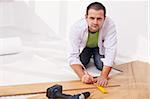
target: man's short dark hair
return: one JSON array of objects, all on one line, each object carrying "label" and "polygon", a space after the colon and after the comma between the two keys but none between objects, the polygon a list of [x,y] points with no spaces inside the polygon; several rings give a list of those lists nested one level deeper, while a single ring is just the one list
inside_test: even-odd
[{"label": "man's short dark hair", "polygon": [[88,11],[91,9],[98,10],[103,10],[104,12],[104,16],[106,16],[106,9],[104,5],[102,3],[98,2],[94,2],[89,5],[88,6],[86,11],[86,15],[88,15]]}]

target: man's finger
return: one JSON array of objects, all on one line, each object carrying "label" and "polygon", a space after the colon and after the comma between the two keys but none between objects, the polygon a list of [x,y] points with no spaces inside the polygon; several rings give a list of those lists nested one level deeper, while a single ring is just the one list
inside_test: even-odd
[{"label": "man's finger", "polygon": [[104,86],[105,85],[105,81],[104,80],[101,82],[101,86]]},{"label": "man's finger", "polygon": [[89,75],[85,75],[84,77],[84,81],[87,83],[91,82],[91,79]]},{"label": "man's finger", "polygon": [[108,82],[106,79],[104,86],[107,86]]}]

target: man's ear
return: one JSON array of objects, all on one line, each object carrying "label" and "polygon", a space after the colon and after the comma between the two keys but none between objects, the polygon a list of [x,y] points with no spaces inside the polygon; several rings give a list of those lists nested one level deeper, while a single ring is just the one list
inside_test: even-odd
[{"label": "man's ear", "polygon": [[104,21],[106,18],[106,16],[104,16]]}]

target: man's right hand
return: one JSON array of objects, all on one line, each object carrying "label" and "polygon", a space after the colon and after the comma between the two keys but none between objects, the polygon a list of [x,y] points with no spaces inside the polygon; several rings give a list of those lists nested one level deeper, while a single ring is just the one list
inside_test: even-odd
[{"label": "man's right hand", "polygon": [[94,78],[90,75],[87,73],[86,73],[82,76],[81,80],[83,83],[90,84],[94,83]]},{"label": "man's right hand", "polygon": [[93,77],[88,73],[87,72],[83,70],[82,65],[78,64],[75,64],[71,65],[71,66],[78,76],[82,82],[88,84],[92,84],[94,81]]}]

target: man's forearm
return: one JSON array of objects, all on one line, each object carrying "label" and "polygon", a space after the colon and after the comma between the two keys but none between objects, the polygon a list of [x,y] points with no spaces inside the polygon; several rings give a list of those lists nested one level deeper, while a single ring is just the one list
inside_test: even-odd
[{"label": "man's forearm", "polygon": [[82,66],[79,64],[75,64],[71,65],[72,68],[76,73],[80,79],[81,79],[84,74],[85,74],[83,68],[82,70]]},{"label": "man's forearm", "polygon": [[112,68],[113,67],[107,66],[103,66],[103,71],[102,69],[101,76],[107,78],[108,78],[108,76]]}]

